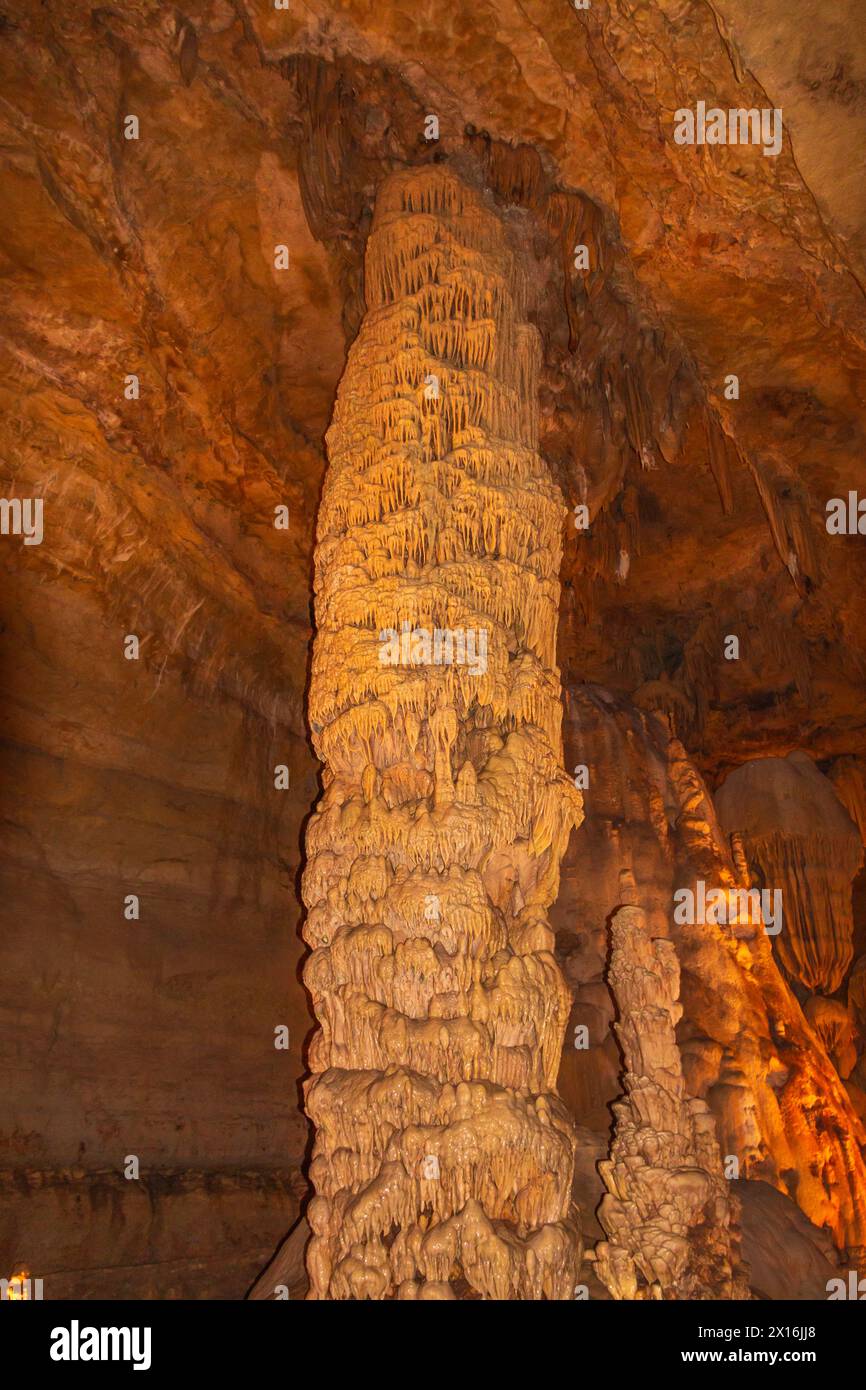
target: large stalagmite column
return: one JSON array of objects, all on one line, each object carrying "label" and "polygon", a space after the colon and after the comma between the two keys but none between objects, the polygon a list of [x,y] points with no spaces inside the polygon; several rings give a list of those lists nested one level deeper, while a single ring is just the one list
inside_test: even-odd
[{"label": "large stalagmite column", "polygon": [[304,974],[320,1027],[310,1048],[307,1109],[316,1126],[308,1263],[312,1298],[451,1298],[475,1291],[488,1298],[571,1298],[580,1242],[568,1219],[574,1148],[571,1122],[554,1090],[570,997],[554,959],[546,911],[558,890],[559,864],[572,826],[581,820],[580,797],[562,771],[560,681],[555,659],[563,501],[537,451],[537,334],[524,320],[524,284],[500,219],[456,173],[435,166],[392,175],[380,192],[366,256],[366,316],[349,356],[327,442],[329,463],[319,521],[315,568],[316,627],[309,709],[315,747],[325,765],[323,794],[307,833],[305,938],[312,949]]}]

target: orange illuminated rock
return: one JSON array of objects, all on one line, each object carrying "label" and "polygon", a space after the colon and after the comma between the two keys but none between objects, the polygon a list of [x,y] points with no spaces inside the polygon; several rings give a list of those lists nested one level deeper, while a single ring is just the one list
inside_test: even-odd
[{"label": "orange illuminated rock", "polygon": [[785,758],[755,759],[732,772],[715,796],[722,828],[739,838],[748,861],[771,893],[780,892],[783,912],[782,928],[774,938],[774,948],[786,970],[810,990],[832,995],[842,983],[853,958],[852,881],[864,858],[859,833],[828,781],[805,754],[795,753]]},{"label": "orange illuminated rock", "polygon": [[857,1054],[853,1021],[847,1007],[839,1001],[816,995],[807,1000],[804,1006],[805,1016],[818,1034],[828,1054],[842,1079],[847,1080],[856,1065]]},{"label": "orange illuminated rock", "polygon": [[[682,1015],[675,1032],[687,1095],[706,1102],[713,1114],[723,1163],[741,1179],[761,1179],[793,1198],[815,1227],[828,1229],[839,1249],[857,1252],[866,1244],[866,1169],[862,1155],[862,1061],[843,1085],[835,1042],[810,1026],[777,961],[774,938],[750,922],[679,921],[673,909],[675,892],[703,885],[722,889],[727,899],[754,886],[739,843],[730,844],[719,824],[711,795],[687,752],[657,716],[644,713],[603,688],[587,685],[568,689],[565,741],[567,767],[583,761],[590,769],[583,824],[571,840],[564,862],[562,890],[553,913],[558,948],[574,998],[572,1023],[587,1020],[590,1001],[601,1028],[600,989],[604,987],[608,921],[622,904],[639,899],[651,938],[671,936],[680,969]],[[579,1051],[569,1033],[563,1051],[559,1085],[579,1123],[606,1132],[610,1106],[624,1091],[617,1064],[607,1062],[615,1038],[590,1031],[589,1046]],[[851,1013],[856,1018],[862,972],[853,972],[849,987]]]},{"label": "orange illuminated rock", "polygon": [[616,1299],[726,1299],[748,1297],[748,1287],[739,1265],[739,1203],[723,1169],[712,1115],[704,1101],[688,1098],[674,1029],[682,1013],[679,997],[679,965],[672,941],[648,937],[646,916],[638,907],[622,907],[613,919],[610,982],[621,1020],[615,1026],[625,1060],[625,1097],[614,1105],[616,1120],[610,1159],[599,1165],[607,1190],[598,1214],[609,1239],[596,1246],[596,1271]]}]

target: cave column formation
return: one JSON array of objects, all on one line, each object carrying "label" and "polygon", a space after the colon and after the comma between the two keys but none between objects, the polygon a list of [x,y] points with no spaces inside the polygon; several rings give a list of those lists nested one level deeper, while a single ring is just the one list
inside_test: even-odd
[{"label": "cave column formation", "polygon": [[609,980],[620,1020],[615,1026],[625,1062],[625,1095],[614,1105],[615,1129],[610,1158],[599,1166],[607,1191],[599,1209],[599,1219],[609,1239],[596,1246],[596,1271],[615,1299],[727,1299],[748,1297],[748,1284],[739,1259],[739,1202],[723,1169],[713,1115],[704,1101],[687,1096],[675,1029],[683,1014],[679,1001],[680,967],[673,941],[650,937],[646,915],[638,906],[624,906],[612,919]]},{"label": "cave column formation", "polygon": [[304,972],[319,1027],[310,1046],[306,1106],[315,1128],[308,1261],[312,1298],[571,1298],[581,1253],[579,1233],[569,1216],[574,1150],[573,1123],[554,1089],[571,998],[553,956],[546,913],[558,890],[559,865],[572,826],[582,819],[581,798],[562,768],[560,675],[554,661],[564,503],[537,449],[538,333],[525,322],[525,279],[499,215],[458,174],[439,165],[391,175],[380,190],[365,259],[366,314],[348,359],[327,441],[329,463],[318,524],[315,570],[316,629],[309,707],[314,744],[324,764],[322,796],[308,829],[304,936],[312,950]]}]

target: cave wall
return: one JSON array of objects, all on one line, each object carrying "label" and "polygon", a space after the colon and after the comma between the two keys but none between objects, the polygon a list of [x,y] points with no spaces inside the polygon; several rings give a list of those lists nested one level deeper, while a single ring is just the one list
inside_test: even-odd
[{"label": "cave wall", "polygon": [[[309,563],[325,426],[343,359],[342,297],[327,254],[310,233],[290,144],[277,159],[270,127],[219,82],[190,84],[173,47],[177,16],[151,7],[138,27],[139,60],[103,10],[48,8],[2,16],[0,50],[7,94],[2,240],[7,296],[1,345],[5,435],[0,472],[3,497],[42,497],[45,533],[40,546],[2,535],[2,913],[8,960],[3,980],[0,1265],[24,1264],[45,1279],[46,1296],[241,1296],[297,1214],[308,1129],[299,1109],[304,1044],[311,1022],[299,976],[298,889],[302,827],[319,787],[303,714],[310,634]],[[289,84],[255,78],[253,86],[276,122],[290,117]],[[127,142],[115,121],[117,103],[138,113],[140,140]],[[281,275],[273,261],[277,241],[291,245],[294,275]],[[235,16],[217,12],[212,35],[232,38]],[[124,917],[126,895],[139,895],[139,920]],[[124,1178],[127,1155],[139,1157],[139,1179]],[[273,1046],[279,1025],[290,1030],[285,1051]],[[287,788],[275,787],[276,766],[287,767]],[[139,641],[138,659],[126,659],[130,635]]]},{"label": "cave wall", "polygon": [[[274,728],[227,698],[193,694],[175,670],[158,679],[142,662],[124,660],[121,627],[107,623],[89,592],[73,585],[38,586],[27,573],[16,575],[2,637],[4,850],[0,878],[6,969],[0,1024],[0,1064],[4,1078],[0,1156],[0,1247],[5,1262],[38,1269],[51,1296],[164,1296],[206,1288],[239,1297],[296,1215],[307,1129],[298,1108],[303,1043],[310,1024],[298,975],[300,952],[295,884],[300,858],[299,826],[316,792],[316,769],[300,729]],[[274,789],[274,764],[289,765],[290,789]],[[274,1028],[289,1026],[289,1049],[274,1048]],[[130,1154],[140,1159],[139,1181],[124,1178]],[[138,920],[124,916],[129,893],[139,898]]]}]

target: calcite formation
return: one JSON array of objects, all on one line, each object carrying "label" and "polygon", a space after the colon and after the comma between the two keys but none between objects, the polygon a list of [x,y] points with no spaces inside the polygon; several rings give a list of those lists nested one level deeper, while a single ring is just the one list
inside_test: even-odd
[{"label": "calcite formation", "polygon": [[840,1077],[846,1081],[856,1065],[857,1057],[854,1024],[849,1010],[844,1003],[836,999],[829,999],[820,995],[813,995],[804,1004],[804,1014],[821,1040]]},{"label": "calcite formation", "polygon": [[610,1158],[599,1165],[607,1189],[598,1214],[609,1239],[596,1245],[596,1266],[599,1276],[616,1299],[729,1299],[747,1296],[747,1285],[739,1266],[737,1223],[740,1209],[722,1166],[712,1113],[704,1102],[687,1096],[675,1029],[683,1011],[679,999],[679,965],[672,941],[648,936],[646,914],[637,906],[624,906],[613,916],[609,979],[621,1020],[614,1026],[623,1051],[625,1096],[615,1104],[615,1129]]},{"label": "calcite formation", "polygon": [[860,758],[848,756],[835,760],[828,774],[837,795],[857,827],[862,841],[866,844],[866,761]]},{"label": "calcite formation", "polygon": [[720,822],[726,831],[737,836],[749,863],[770,893],[781,892],[783,920],[774,945],[787,972],[810,991],[831,996],[842,984],[853,958],[852,880],[863,862],[863,847],[859,832],[831,786],[806,754],[794,753],[785,758],[754,759],[731,773],[715,796]]},{"label": "calcite formation", "polygon": [[554,1091],[570,997],[555,960],[546,912],[558,889],[559,865],[571,828],[581,817],[581,797],[561,767],[560,689],[555,650],[563,503],[537,449],[538,334],[525,321],[525,280],[502,221],[462,176],[440,166],[393,175],[381,188],[366,254],[366,314],[348,359],[327,441],[329,462],[319,518],[315,561],[316,625],[309,707],[314,744],[325,765],[323,794],[307,833],[304,936],[312,951],[303,973],[320,1027],[310,1046],[306,1105],[316,1128],[308,1262],[311,1298],[447,1299],[466,1289],[487,1298],[569,1298],[573,1293],[580,1246],[569,1213],[573,1152],[572,1122]]},{"label": "calcite formation", "polygon": [[[571,707],[568,773],[585,764],[588,819],[571,840],[560,899],[548,915],[571,996],[557,1086],[581,1145],[573,1192],[592,1240],[612,1103],[624,1090],[607,972],[608,922],[631,884],[652,938],[670,936],[682,971],[677,1041],[687,1096],[706,1101],[743,1210],[772,1201],[756,1290],[784,1296],[798,1222],[860,1260],[866,1241],[866,921],[862,870],[846,909],[848,832],[811,852],[828,821],[816,799],[804,827],[782,818],[782,939],[746,923],[672,922],[674,890],[763,888],[762,857],[718,826],[709,789],[742,763],[805,748],[866,834],[866,545],[857,525],[866,453],[864,283],[864,44],[849,0],[821,18],[782,0],[615,0],[581,9],[559,0],[372,6],[368,0],[88,4],[4,0],[0,21],[3,322],[0,326],[0,697],[5,781],[0,882],[8,963],[0,1007],[0,1070],[7,1072],[0,1155],[0,1278],[25,1266],[53,1296],[240,1296],[308,1197],[309,1118],[296,1107],[311,1023],[296,896],[304,830],[321,789],[311,730],[327,769],[309,872],[312,989],[324,1031],[311,1056],[319,1131],[311,1215],[318,1290],[423,1299],[557,1288],[570,1130],[551,1083],[562,1004],[544,925],[563,823],[552,636],[559,594],[558,660]],[[781,150],[676,145],[673,112],[697,104],[785,109]],[[355,342],[331,440],[320,568],[320,646],[307,723],[313,546],[334,397]],[[305,1292],[303,1223],[255,1293]],[[547,519],[559,505],[539,453],[568,506],[562,562]],[[44,506],[42,543],[28,543],[13,513]],[[789,965],[790,893],[803,907]],[[847,516],[847,535],[825,525],[833,498]],[[126,1152],[141,1156],[139,1184],[119,1171]],[[430,203],[397,207],[402,180]]]},{"label": "calcite formation", "polygon": [[[778,961],[776,940],[753,921],[724,924],[708,921],[681,926],[673,933],[683,972],[684,1023],[680,1041],[691,1093],[705,1096],[715,1115],[722,1155],[738,1159],[740,1176],[765,1179],[789,1194],[817,1227],[827,1227],[839,1249],[862,1264],[866,1250],[866,1133],[819,1035],[811,1029]],[[708,789],[676,739],[670,744],[669,769],[675,795],[681,808],[678,820],[690,873],[729,892],[754,886],[743,842],[734,834],[727,843]],[[783,888],[783,932],[787,897]]]},{"label": "calcite formation", "polygon": [[866,1035],[866,955],[859,957],[855,963],[848,984],[848,1004],[851,1015],[865,1037]]},{"label": "calcite formation", "polygon": [[[778,962],[774,942],[754,920],[676,922],[671,910],[675,888],[719,887],[733,905],[735,894],[755,887],[740,841],[730,842],[719,824],[711,794],[688,754],[663,721],[599,687],[577,686],[567,689],[566,765],[584,760],[593,770],[585,796],[585,821],[566,851],[560,897],[553,913],[564,970],[574,992],[572,1023],[590,1023],[589,1047],[581,1052],[565,1041],[559,1087],[581,1120],[606,1135],[609,1107],[621,1094],[620,1063],[612,1029],[603,1036],[602,988],[608,950],[606,922],[624,901],[639,902],[651,937],[671,936],[680,966],[683,1015],[675,1030],[687,1095],[707,1102],[713,1113],[721,1154],[744,1201],[748,1180],[762,1180],[795,1201],[812,1224],[829,1232],[838,1248],[859,1258],[866,1236],[866,1175],[860,1066],[845,1080],[841,1074],[850,1063],[850,1031],[810,1025]],[[848,990],[852,1022],[856,1020],[864,973],[853,971]],[[837,1001],[823,1001],[837,1020],[845,1013]],[[814,1020],[818,996],[811,996],[805,1007]],[[638,891],[626,898],[622,883],[636,882]]]}]

